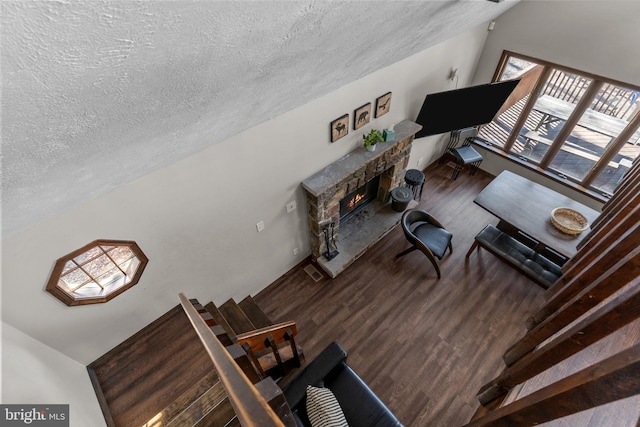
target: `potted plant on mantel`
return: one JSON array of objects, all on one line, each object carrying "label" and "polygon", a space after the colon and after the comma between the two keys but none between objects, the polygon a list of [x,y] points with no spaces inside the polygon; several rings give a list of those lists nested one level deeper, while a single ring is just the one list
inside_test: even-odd
[{"label": "potted plant on mantel", "polygon": [[368,151],[375,151],[376,143],[384,141],[384,139],[381,131],[376,129],[371,129],[368,134],[363,134],[364,146]]}]

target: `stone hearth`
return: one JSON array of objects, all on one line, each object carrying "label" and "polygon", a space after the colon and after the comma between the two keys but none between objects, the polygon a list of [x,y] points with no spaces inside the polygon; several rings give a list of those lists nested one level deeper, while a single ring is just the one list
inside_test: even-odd
[{"label": "stone hearth", "polygon": [[[422,127],[410,121],[403,121],[395,126],[395,141],[378,143],[375,152],[368,152],[364,147],[360,147],[303,181],[302,185],[306,192],[312,254],[313,258],[331,277],[335,277],[398,224],[403,213],[392,210],[390,200],[390,191],[403,183],[414,136]],[[378,175],[380,179],[377,198],[346,221],[340,222],[340,200]],[[334,234],[339,254],[331,260],[325,259],[326,244],[322,226],[334,222]],[[410,206],[416,205],[414,201]]]}]

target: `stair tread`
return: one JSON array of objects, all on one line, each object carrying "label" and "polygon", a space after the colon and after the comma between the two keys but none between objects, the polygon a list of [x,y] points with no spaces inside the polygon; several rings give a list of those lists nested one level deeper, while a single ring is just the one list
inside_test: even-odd
[{"label": "stair tread", "polygon": [[255,327],[257,329],[273,325],[273,323],[251,296],[248,296],[238,303],[239,306]]},{"label": "stair tread", "polygon": [[224,316],[215,305],[213,302],[209,302],[209,303],[205,305],[205,309],[209,312],[217,323],[222,326],[229,336],[232,337],[236,335],[236,333],[226,320]]},{"label": "stair tread", "polygon": [[175,427],[192,426],[203,419],[203,414],[207,414],[211,412],[218,412],[218,409],[223,402],[228,399],[224,388],[221,382],[218,381],[206,391],[200,395],[198,399],[194,401],[167,424],[167,427]]},{"label": "stair tread", "polygon": [[205,413],[202,418],[192,425],[195,427],[225,426],[231,422],[236,416],[235,412],[228,398],[224,398],[216,407]]},{"label": "stair tread", "polygon": [[230,299],[218,308],[220,312],[224,317],[230,326],[235,332],[236,335],[242,333],[251,331],[256,329],[256,328],[244,313],[238,304],[232,299]]},{"label": "stair tread", "polygon": [[241,425],[237,417],[234,417],[233,419],[228,422],[225,426],[226,427],[241,427]]},{"label": "stair tread", "polygon": [[213,369],[212,371],[203,377],[177,399],[170,404],[157,415],[154,418],[155,422],[161,422],[165,425],[171,422],[188,407],[200,398],[205,393],[213,387],[219,380],[217,374]]}]

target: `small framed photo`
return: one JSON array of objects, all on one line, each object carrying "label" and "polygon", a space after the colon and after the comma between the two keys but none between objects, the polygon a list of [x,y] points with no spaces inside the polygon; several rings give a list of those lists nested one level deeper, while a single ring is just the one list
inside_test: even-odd
[{"label": "small framed photo", "polygon": [[376,99],[376,103],[375,118],[377,118],[387,113],[390,109],[390,105],[392,94],[392,92],[389,92],[381,96]]},{"label": "small framed photo", "polygon": [[343,137],[348,134],[349,130],[349,114],[344,114],[344,115],[332,121],[330,125],[330,129],[331,141],[332,143]]},{"label": "small framed photo", "polygon": [[364,126],[370,122],[371,103],[367,103],[354,111],[354,130],[356,130],[363,126]]}]

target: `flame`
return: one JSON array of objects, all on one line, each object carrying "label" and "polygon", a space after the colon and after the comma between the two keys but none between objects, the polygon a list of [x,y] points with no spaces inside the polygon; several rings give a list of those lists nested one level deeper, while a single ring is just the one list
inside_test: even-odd
[{"label": "flame", "polygon": [[358,204],[360,200],[362,200],[365,196],[365,194],[356,194],[350,201],[348,205],[348,209],[351,210]]}]

